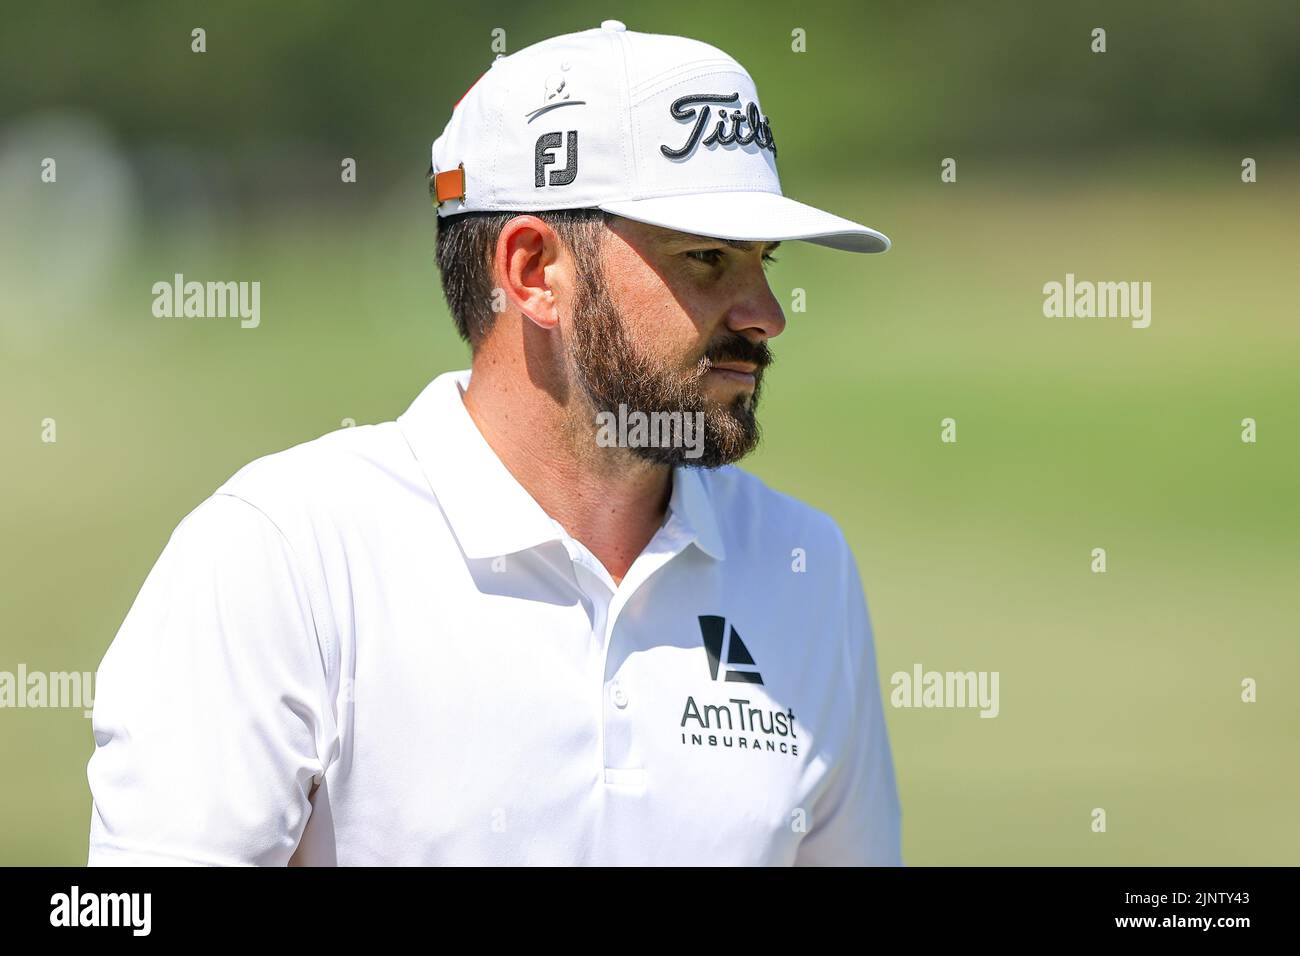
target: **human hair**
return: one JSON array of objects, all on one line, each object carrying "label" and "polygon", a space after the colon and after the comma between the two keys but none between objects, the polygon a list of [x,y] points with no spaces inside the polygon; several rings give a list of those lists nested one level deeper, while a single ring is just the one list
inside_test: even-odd
[{"label": "human hair", "polygon": [[580,208],[529,212],[472,212],[437,218],[436,259],[445,298],[460,336],[475,350],[491,329],[497,313],[493,309],[494,290],[493,259],[501,230],[512,218],[522,215],[534,215],[551,226],[578,263],[587,268],[599,268],[599,242],[602,229],[610,217],[599,209]]}]

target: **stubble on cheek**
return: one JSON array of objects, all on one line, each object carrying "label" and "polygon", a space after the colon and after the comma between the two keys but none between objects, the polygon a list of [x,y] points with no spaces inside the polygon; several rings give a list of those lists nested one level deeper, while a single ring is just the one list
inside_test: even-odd
[{"label": "stubble on cheek", "polygon": [[[569,351],[572,373],[591,407],[591,430],[594,437],[598,414],[618,414],[620,407],[645,414],[672,413],[694,416],[703,422],[703,452],[687,455],[684,448],[643,447],[630,449],[636,457],[661,464],[715,467],[737,460],[752,450],[760,438],[755,412],[762,373],[760,368],[753,392],[745,391],[730,397],[711,398],[706,395],[705,375],[711,366],[709,355],[760,359],[738,333],[716,340],[694,360],[672,353],[653,337],[656,327],[668,329],[681,317],[664,315],[662,304],[653,310],[660,325],[642,318],[634,323],[616,307],[604,278],[587,272],[581,276]],[[767,364],[766,347],[761,346],[762,365]],[[628,296],[634,304],[642,297]]]}]

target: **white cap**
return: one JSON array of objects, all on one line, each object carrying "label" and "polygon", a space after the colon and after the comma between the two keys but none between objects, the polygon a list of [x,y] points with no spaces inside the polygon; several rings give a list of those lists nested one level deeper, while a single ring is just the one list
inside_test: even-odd
[{"label": "white cap", "polygon": [[714,238],[756,241],[803,240],[854,252],[884,252],[891,241],[879,231],[782,196],[776,165],[777,144],[768,118],[761,111],[753,79],[737,61],[713,46],[688,38],[628,31],[620,21],[606,20],[597,28],[551,38],[497,59],[455,106],[445,130],[431,146],[439,216],[479,211],[534,211],[587,207],[673,230]]}]

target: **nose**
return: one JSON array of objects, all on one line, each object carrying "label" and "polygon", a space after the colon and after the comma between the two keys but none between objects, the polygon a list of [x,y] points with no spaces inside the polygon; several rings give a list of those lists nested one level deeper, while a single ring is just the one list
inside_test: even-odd
[{"label": "nose", "polygon": [[768,284],[766,277],[760,272],[747,282],[746,290],[732,306],[727,315],[727,327],[755,342],[778,336],[785,328],[786,320],[781,306]]}]

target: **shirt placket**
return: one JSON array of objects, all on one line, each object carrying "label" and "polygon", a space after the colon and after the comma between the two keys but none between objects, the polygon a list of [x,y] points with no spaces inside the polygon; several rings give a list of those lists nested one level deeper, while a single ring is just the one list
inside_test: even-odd
[{"label": "shirt placket", "polygon": [[[639,697],[651,689],[634,687],[625,675],[626,655],[610,655],[619,633],[618,622],[620,612],[653,575],[689,545],[695,538],[675,515],[671,515],[616,587],[599,562],[585,547],[572,539],[566,544],[574,561],[575,578],[594,606],[592,636],[600,640],[602,665],[600,696],[602,765],[598,770],[607,787],[629,794],[640,792],[646,785],[646,769],[641,756],[637,732]],[[623,666],[611,674],[611,660],[624,662]]]}]

